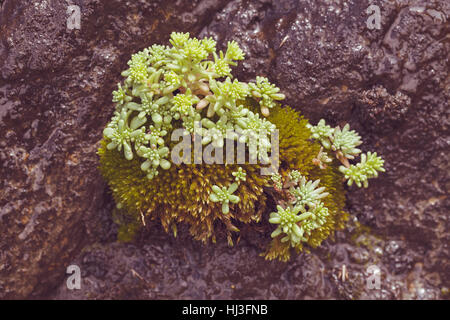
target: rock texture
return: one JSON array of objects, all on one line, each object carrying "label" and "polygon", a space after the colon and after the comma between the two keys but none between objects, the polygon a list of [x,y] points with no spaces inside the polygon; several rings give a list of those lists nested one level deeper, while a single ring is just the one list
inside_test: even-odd
[{"label": "rock texture", "polygon": [[[277,299],[332,298],[437,299],[448,298],[449,278],[449,131],[448,102],[450,93],[448,75],[450,5],[445,1],[360,1],[326,0],[194,1],[189,3],[178,1],[71,1],[82,8],[81,30],[67,30],[67,1],[17,1],[5,0],[0,11],[0,231],[0,298],[42,297],[53,298],[140,298],[246,298]],[[132,244],[114,243],[115,227],[110,218],[111,201],[107,189],[97,171],[96,149],[102,128],[112,113],[111,93],[131,53],[156,42],[163,42],[172,30],[190,31],[194,34],[213,36],[221,43],[234,39],[242,45],[248,57],[236,70],[239,79],[248,80],[258,74],[267,76],[278,85],[287,96],[287,103],[299,109],[314,123],[323,118],[334,125],[347,122],[361,134],[365,142],[363,147],[377,152],[385,158],[387,172],[364,190],[349,189],[348,208],[354,218],[346,229],[311,253],[298,256],[289,263],[267,262],[260,258],[259,238],[244,238],[232,249],[222,244],[203,246],[180,233],[176,240],[155,227],[155,233]],[[82,290],[68,291],[64,280],[66,265],[78,264],[82,271]],[[377,4],[381,10],[381,28],[370,30],[366,24],[369,4]],[[373,264],[381,269],[381,290],[367,288],[368,269]]]},{"label": "rock texture", "polygon": [[[112,114],[111,92],[120,79],[120,72],[133,52],[157,42],[165,41],[172,30],[199,32],[200,26],[208,23],[211,13],[220,9],[220,1],[191,1],[188,5],[175,1],[53,1],[8,1],[3,2],[0,14],[0,232],[0,298],[19,298],[43,295],[64,278],[66,264],[84,245],[104,238],[111,226],[102,213],[108,208],[105,186],[97,170],[98,160],[96,155],[97,143],[101,136],[101,129]],[[81,30],[67,28],[69,3],[79,6],[81,13]]]}]

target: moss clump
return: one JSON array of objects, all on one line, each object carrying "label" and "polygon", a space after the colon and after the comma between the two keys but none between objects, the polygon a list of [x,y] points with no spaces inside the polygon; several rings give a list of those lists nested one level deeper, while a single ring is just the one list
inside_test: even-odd
[{"label": "moss clump", "polygon": [[[305,177],[309,180],[315,180],[320,179],[320,186],[325,188],[329,195],[322,200],[329,212],[326,222],[319,228],[313,231],[306,242],[310,247],[317,247],[336,230],[343,228],[345,222],[348,218],[348,213],[344,211],[345,201],[345,192],[342,180],[342,176],[338,169],[338,161],[334,161],[323,169],[314,164],[314,158],[320,151],[321,147],[319,143],[310,140],[311,133],[307,127],[308,121],[296,111],[288,107],[285,108],[277,107],[271,113],[268,120],[275,124],[279,130],[280,140],[280,175],[285,179],[292,170],[298,170]],[[289,242],[281,242],[282,235],[273,239],[267,250],[264,254],[268,260],[277,259],[284,261],[289,260],[291,253],[291,246]],[[293,248],[298,252],[304,249],[303,242]]]},{"label": "moss clump", "polygon": [[[232,220],[248,223],[252,221],[259,222],[262,213],[266,207],[266,196],[263,191],[263,187],[268,184],[268,176],[261,176],[259,172],[260,167],[255,165],[210,165],[180,164],[163,171],[151,180],[147,179],[146,174],[140,168],[140,161],[136,159],[130,161],[123,158],[117,150],[108,150],[106,146],[107,142],[103,140],[99,149],[100,161],[100,170],[107,181],[113,193],[114,198],[128,214],[134,216],[136,221],[141,221],[141,214],[147,219],[158,219],[166,231],[173,230],[179,222],[189,225],[190,232],[195,239],[205,242],[211,238],[215,242],[215,222],[221,222],[229,232],[238,230],[232,223]],[[235,193],[242,200],[231,207],[228,214],[223,214],[221,203],[211,201],[209,190],[215,185],[230,185],[234,180],[232,173],[238,170],[239,166],[246,172],[246,180],[241,182],[240,186]]]},{"label": "moss clump", "polygon": [[[116,202],[120,207],[118,214],[124,215],[119,231],[119,240],[130,241],[134,233],[143,227],[142,219],[159,220],[166,232],[175,231],[178,224],[188,224],[191,235],[196,239],[206,242],[210,239],[214,242],[218,234],[225,233],[230,241],[230,232],[237,232],[236,221],[243,223],[260,222],[263,215],[273,208],[268,208],[271,185],[270,176],[261,176],[260,171],[261,165],[202,165],[188,164],[173,165],[167,170],[163,170],[150,181],[140,167],[142,163],[137,158],[127,161],[117,149],[110,150],[106,148],[108,141],[104,139],[99,150],[101,172],[109,184]],[[288,107],[283,108],[276,106],[267,119],[278,127],[279,135],[280,173],[285,177],[290,170],[296,169],[309,179],[321,179],[321,185],[331,194],[323,200],[330,213],[329,217],[323,227],[313,232],[307,243],[313,247],[317,246],[338,228],[342,228],[347,215],[344,211],[345,198],[343,186],[337,166],[333,164],[322,170],[313,164],[313,159],[320,149],[320,144],[309,140],[310,132],[306,127],[307,121],[299,113]],[[240,180],[240,185],[235,194],[242,200],[230,207],[229,214],[222,214],[221,203],[210,201],[208,191],[215,185],[227,186],[235,181],[234,172],[240,172],[239,167],[246,173],[244,181]],[[274,238],[265,254],[266,258],[287,261],[290,256],[290,243],[281,243],[279,238]],[[301,245],[295,248],[298,252],[303,249]]]}]

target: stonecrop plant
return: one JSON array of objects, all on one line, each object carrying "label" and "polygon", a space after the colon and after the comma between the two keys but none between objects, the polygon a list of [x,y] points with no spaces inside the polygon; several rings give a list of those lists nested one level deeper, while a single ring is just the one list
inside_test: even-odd
[{"label": "stonecrop plant", "polygon": [[[107,146],[109,150],[116,149],[122,152],[128,161],[137,156],[145,159],[140,168],[146,172],[149,179],[157,175],[161,169],[166,170],[170,167],[169,150],[163,138],[176,126],[181,125],[189,134],[200,134],[203,146],[210,143],[218,147],[223,147],[225,138],[237,138],[237,134],[227,137],[227,131],[241,133],[240,142],[249,144],[254,140],[262,157],[271,148],[268,136],[276,127],[239,103],[249,97],[258,98],[263,114],[267,116],[275,101],[284,99],[284,95],[264,77],[258,77],[255,83],[248,84],[232,78],[230,66],[236,66],[236,61],[244,60],[244,54],[235,41],[228,42],[226,52],[216,53],[216,42],[210,38],[201,39],[190,38],[188,33],[179,33],[173,32],[170,40],[171,46],[154,45],[133,55],[128,64],[130,68],[121,73],[125,78],[123,86],[119,84],[117,90],[113,92],[113,100],[116,104],[116,110],[112,119],[103,132],[105,137],[110,140]],[[196,121],[201,124],[198,129],[195,125]],[[224,81],[216,80],[223,77]],[[212,55],[213,60],[207,59]],[[256,139],[251,139],[254,134]]]},{"label": "stonecrop plant", "polygon": [[[179,225],[186,226],[193,237],[204,242],[225,236],[230,246],[244,224],[261,225],[254,232],[268,232],[270,243],[263,254],[268,259],[289,260],[291,247],[300,252],[305,244],[315,248],[337,229],[343,228],[347,215],[344,209],[345,197],[342,179],[347,179],[348,185],[367,186],[367,179],[375,177],[383,168],[383,160],[374,153],[362,154],[360,163],[351,166],[349,162],[359,155],[360,137],[346,125],[342,129],[328,127],[322,119],[316,127],[311,125],[296,111],[278,103],[286,97],[267,78],[258,76],[254,82],[242,82],[233,77],[232,68],[246,56],[235,41],[227,42],[225,51],[217,51],[213,38],[196,39],[185,33],[172,32],[168,45],[154,45],[133,55],[122,75],[124,80],[113,93],[115,108],[112,118],[103,131],[103,139],[99,150],[101,171],[109,185],[117,206],[114,216],[119,226],[119,240],[129,241],[138,233],[150,229],[149,220],[159,221],[165,230],[177,235]],[[172,139],[177,130],[182,130],[182,139],[214,150],[214,159],[220,159],[219,151],[230,143],[243,146],[245,153],[244,162],[197,162],[198,155],[190,149],[182,149],[182,161],[174,161],[177,140]],[[267,176],[260,171],[264,167],[276,168],[277,172]],[[269,215],[275,208],[271,207],[275,201],[277,210]],[[278,141],[271,139],[276,132]],[[233,148],[233,156],[239,152]],[[274,144],[279,152],[274,153]]]},{"label": "stonecrop plant", "polygon": [[[326,149],[334,152],[336,157],[342,164],[338,169],[343,173],[349,187],[354,183],[359,187],[368,187],[368,179],[378,177],[378,172],[384,172],[384,160],[375,153],[369,152],[363,155],[357,147],[362,144],[361,137],[354,130],[350,130],[348,123],[341,129],[338,127],[332,128],[325,124],[325,120],[322,118],[316,126],[308,124],[307,126],[311,131],[311,138],[319,140]],[[323,162],[330,162],[328,155],[324,155],[322,150],[315,162],[320,166],[324,166]],[[349,163],[349,160],[352,160],[360,154],[361,154],[361,161],[355,165]]]}]

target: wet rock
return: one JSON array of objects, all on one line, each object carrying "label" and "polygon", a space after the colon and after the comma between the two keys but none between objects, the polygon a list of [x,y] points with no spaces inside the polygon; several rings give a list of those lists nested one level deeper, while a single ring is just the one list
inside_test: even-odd
[{"label": "wet rock", "polygon": [[[449,144],[447,108],[449,94],[445,66],[448,62],[449,43],[445,39],[445,35],[448,31],[448,24],[429,15],[432,9],[448,15],[449,5],[437,1],[403,7],[395,12],[383,38],[379,40],[385,57],[372,59],[371,67],[376,75],[382,69],[383,80],[379,81],[392,93],[386,95],[384,88],[377,88],[362,92],[360,103],[364,100],[365,116],[359,118],[355,125],[368,143],[373,146],[367,148],[381,153],[386,160],[387,172],[370,186],[368,190],[358,190],[350,193],[350,206],[361,222],[374,228],[374,231],[387,238],[395,240],[401,239],[402,246],[398,252],[392,253],[394,247],[390,243],[385,249],[388,256],[384,262],[394,274],[403,274],[409,271],[418,260],[424,263],[426,272],[436,271],[448,280],[448,264],[439,259],[449,256],[448,248],[445,244],[449,237],[447,229],[449,200],[444,190],[449,182],[448,170],[449,154],[443,150],[448,150]],[[394,61],[395,56],[394,68],[385,68],[387,59]],[[375,116],[379,108],[384,108],[382,117]],[[399,105],[407,108],[406,112],[400,112]]]},{"label": "wet rock", "polygon": [[379,86],[369,90],[362,92],[356,103],[357,110],[355,112],[360,114],[360,122],[371,129],[374,132],[379,132],[385,134],[401,124],[411,104],[411,99],[405,94],[399,91],[394,95],[387,92],[386,88]]},{"label": "wet rock", "polygon": [[[381,11],[381,29],[368,29],[366,8],[374,1],[306,0],[257,1],[239,0],[225,2],[201,1],[179,8],[171,2],[144,4],[121,1],[83,1],[82,31],[67,31],[65,27],[65,7],[59,4],[52,5],[45,10],[21,1],[6,1],[2,7],[0,25],[0,137],[1,180],[0,185],[0,231],[4,235],[0,243],[0,298],[43,294],[53,285],[60,285],[50,298],[137,298],[144,299],[165,298],[224,299],[230,298],[291,299],[309,298],[374,299],[438,299],[447,296],[450,285],[448,214],[450,181],[449,176],[448,91],[449,5],[444,1],[378,1]],[[257,74],[267,76],[287,95],[287,103],[299,109],[314,123],[323,118],[333,125],[348,122],[365,139],[364,150],[375,151],[385,159],[386,171],[365,190],[349,189],[348,210],[354,217],[347,228],[309,254],[303,253],[288,263],[268,262],[259,256],[261,237],[244,238],[232,249],[223,244],[201,246],[180,231],[177,239],[165,234],[156,225],[154,234],[133,244],[113,243],[114,229],[109,217],[111,201],[96,170],[96,143],[111,111],[110,94],[130,54],[152,43],[164,41],[170,31],[177,29],[214,37],[223,44],[230,40],[239,41],[248,57],[236,70],[239,79],[249,80]],[[82,272],[82,290],[69,291],[62,280],[68,263],[80,265]],[[371,265],[379,268],[382,286],[378,289],[367,285]],[[101,243],[88,246],[77,256],[78,249],[96,240]],[[42,35],[34,42],[33,34]]]},{"label": "wet rock", "polygon": [[[209,20],[210,14],[224,5],[217,1],[193,1],[183,5],[176,1],[159,1],[143,2],[86,0],[72,2],[80,8],[81,16],[80,30],[68,28],[68,3],[64,1],[18,1],[6,0],[1,4],[0,19],[0,157],[0,234],[0,298],[19,298],[42,295],[63,279],[66,267],[75,254],[87,243],[115,238],[110,216],[111,202],[97,168],[97,142],[101,137],[101,130],[112,113],[111,93],[131,53],[156,42],[166,41],[171,31],[175,30],[195,32]],[[193,14],[188,20],[186,14]]]},{"label": "wet rock", "polygon": [[[323,117],[333,125],[347,122],[361,134],[364,140],[363,149],[375,151],[385,158],[387,172],[372,182],[367,190],[349,189],[349,210],[364,224],[369,226],[384,239],[405,239],[405,249],[398,255],[383,251],[383,242],[377,248],[388,273],[405,275],[411,269],[415,261],[424,261],[427,272],[438,272],[449,285],[448,260],[448,217],[449,199],[445,191],[449,185],[449,155],[448,112],[449,86],[447,68],[450,45],[448,40],[450,5],[443,1],[395,1],[374,3],[381,8],[381,29],[367,29],[367,9],[371,1],[325,1],[301,1],[253,2],[250,7],[246,1],[235,1],[224,9],[203,32],[219,35],[223,41],[235,39],[252,47],[267,47],[269,54],[259,55],[251,51],[246,64],[237,71],[244,76],[252,70],[260,71],[279,85],[287,96],[287,102],[300,110],[314,123]],[[356,251],[350,254],[354,262],[366,260]],[[254,21],[243,31],[236,26]],[[416,257],[415,252],[423,252],[423,257]],[[338,253],[337,262],[343,258]]]},{"label": "wet rock", "polygon": [[408,271],[410,271],[413,267],[415,256],[420,253],[408,252],[406,245],[403,241],[398,241],[392,240],[387,243],[385,250],[385,254],[383,257],[384,262],[388,267],[390,271],[394,274],[403,274]]},{"label": "wet rock", "polygon": [[[266,262],[259,256],[259,252],[246,241],[234,248],[229,248],[225,242],[205,247],[187,237],[175,239],[168,238],[166,234],[155,226],[155,233],[146,238],[145,244],[136,245],[115,243],[95,246],[86,249],[84,254],[72,262],[80,266],[81,270],[87,270],[83,276],[81,290],[68,290],[64,283],[51,297],[58,299],[86,299],[90,298],[103,299],[123,297],[123,288],[135,290],[132,295],[125,298],[136,297],[143,299],[164,299],[177,297],[183,299],[217,299],[221,298],[236,299],[240,298],[253,299],[262,297],[280,299],[291,298],[314,297],[318,293],[326,295],[331,291],[323,276],[325,268],[322,261],[313,255],[305,255],[295,261],[292,265],[279,262]],[[93,266],[108,266],[106,275],[99,275],[89,270]],[[129,256],[126,251],[132,252]],[[161,243],[167,243],[161,247]]]}]

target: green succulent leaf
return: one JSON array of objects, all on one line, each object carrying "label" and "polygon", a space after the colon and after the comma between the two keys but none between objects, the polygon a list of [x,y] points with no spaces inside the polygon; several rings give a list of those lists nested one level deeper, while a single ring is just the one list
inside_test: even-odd
[{"label": "green succulent leaf", "polygon": [[240,183],[242,181],[246,181],[246,175],[247,175],[245,171],[244,171],[242,167],[239,167],[237,171],[231,173],[235,177],[235,181],[238,183]]},{"label": "green succulent leaf", "polygon": [[275,101],[285,99],[285,95],[278,92],[281,90],[274,85],[270,83],[267,78],[258,76],[256,78],[256,83],[249,83],[250,91],[252,96],[259,100],[260,108],[261,106],[261,111],[263,115],[268,116],[269,114],[269,110],[275,106]]},{"label": "green succulent leaf", "polygon": [[354,130],[350,130],[348,123],[342,128],[342,130],[338,127],[336,127],[333,133],[331,140],[332,144],[331,149],[335,151],[340,150],[345,158],[352,159],[362,151],[356,147],[362,144],[361,137]]},{"label": "green succulent leaf", "polygon": [[312,124],[307,124],[307,128],[309,128],[311,132],[311,138],[314,139],[319,140],[326,149],[330,149],[331,145],[330,140],[333,135],[335,129],[331,128],[330,126],[326,124],[324,119],[321,119],[316,126],[310,125]]},{"label": "green succulent leaf", "polygon": [[229,204],[230,202],[235,204],[239,202],[240,200],[241,199],[237,196],[232,194],[237,190],[239,184],[235,183],[232,183],[228,188],[226,187],[220,187],[216,185],[212,186],[212,191],[209,196],[209,200],[213,202],[218,202],[222,203],[222,210],[223,214],[228,214],[229,212]]},{"label": "green succulent leaf", "polygon": [[368,179],[378,177],[378,172],[385,172],[384,166],[384,161],[381,157],[377,156],[376,152],[373,153],[369,152],[366,154],[361,154],[361,161],[355,165],[351,165],[347,168],[344,166],[340,166],[339,170],[343,173],[348,185],[352,186],[354,182],[358,187],[364,186],[366,189],[368,186]]},{"label": "green succulent leaf", "polygon": [[326,192],[324,187],[319,187],[320,180],[308,181],[305,177],[301,177],[298,182],[298,186],[294,188],[293,186],[290,190],[290,193],[294,196],[296,205],[303,206],[314,207],[317,201],[322,199],[328,196],[330,193]]}]

